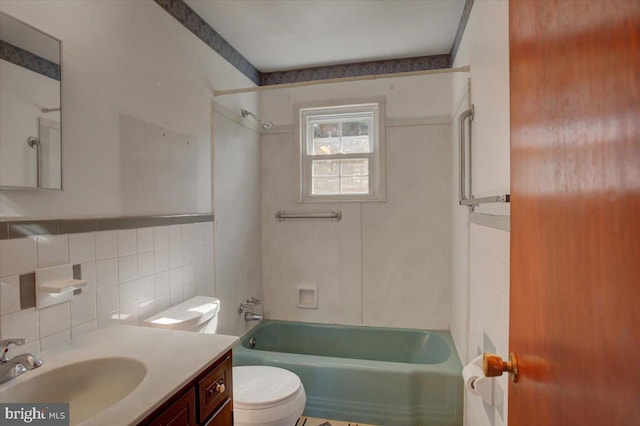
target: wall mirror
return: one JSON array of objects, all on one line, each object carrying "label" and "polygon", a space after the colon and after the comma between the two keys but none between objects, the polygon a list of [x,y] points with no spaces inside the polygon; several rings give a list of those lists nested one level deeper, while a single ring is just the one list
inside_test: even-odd
[{"label": "wall mirror", "polygon": [[62,190],[61,76],[61,42],[54,38],[10,16],[0,12],[0,189],[21,189]]}]

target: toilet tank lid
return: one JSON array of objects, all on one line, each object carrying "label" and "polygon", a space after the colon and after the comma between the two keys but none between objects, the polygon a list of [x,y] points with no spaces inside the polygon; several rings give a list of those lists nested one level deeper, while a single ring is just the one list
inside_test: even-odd
[{"label": "toilet tank lid", "polygon": [[220,304],[219,299],[205,296],[196,296],[144,320],[143,325],[151,327],[179,330],[190,330],[207,321],[211,320],[218,312]]}]

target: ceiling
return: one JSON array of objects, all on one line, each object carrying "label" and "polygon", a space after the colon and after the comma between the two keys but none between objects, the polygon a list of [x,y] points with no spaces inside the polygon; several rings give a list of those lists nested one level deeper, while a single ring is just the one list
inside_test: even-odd
[{"label": "ceiling", "polygon": [[269,72],[319,66],[442,54],[448,54],[452,47],[466,0],[185,0],[186,3],[256,67],[263,72]]}]

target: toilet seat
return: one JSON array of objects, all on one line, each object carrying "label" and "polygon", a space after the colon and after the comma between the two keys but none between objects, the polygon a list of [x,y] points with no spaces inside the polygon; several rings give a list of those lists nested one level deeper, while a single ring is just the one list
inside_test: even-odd
[{"label": "toilet seat", "polygon": [[304,409],[306,398],[304,388],[298,376],[291,372],[280,368],[268,366],[239,366],[233,368],[234,420],[235,425],[276,425],[289,424],[293,425]]},{"label": "toilet seat", "polygon": [[285,369],[267,366],[241,366],[233,368],[234,402],[234,406],[246,409],[263,409],[284,404],[295,397],[295,395],[301,386],[300,380],[298,376]]}]

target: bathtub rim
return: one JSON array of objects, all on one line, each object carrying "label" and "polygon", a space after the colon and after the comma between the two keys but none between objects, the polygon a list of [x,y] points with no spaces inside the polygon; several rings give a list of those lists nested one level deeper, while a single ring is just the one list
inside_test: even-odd
[{"label": "bathtub rim", "polygon": [[[372,369],[388,370],[406,373],[419,373],[423,372],[438,373],[449,375],[462,375],[462,363],[449,330],[438,330],[388,327],[382,327],[367,325],[320,323],[300,321],[294,321],[265,319],[244,333],[233,347],[234,354],[242,355],[243,354],[266,357],[273,362],[300,365],[328,365],[339,368]],[[244,345],[250,338],[252,334],[256,329],[270,323],[301,324],[314,327],[347,328],[361,328],[378,330],[395,331],[401,330],[409,332],[419,332],[432,333],[444,339],[450,347],[450,353],[447,359],[439,363],[427,364],[347,358],[309,354],[260,350],[261,349],[250,349]]]}]

